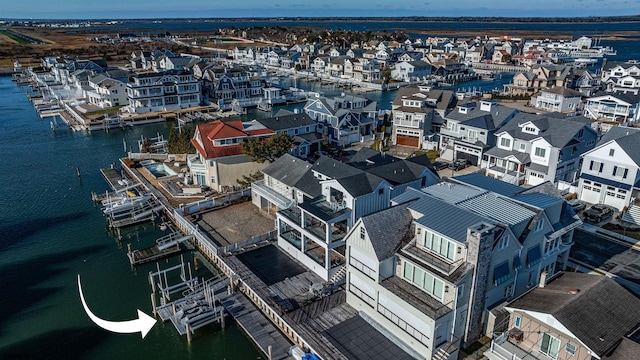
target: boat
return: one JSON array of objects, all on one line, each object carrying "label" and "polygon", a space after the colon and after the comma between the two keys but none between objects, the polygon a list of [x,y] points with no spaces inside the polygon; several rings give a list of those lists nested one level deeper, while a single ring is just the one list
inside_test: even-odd
[{"label": "boat", "polygon": [[103,213],[108,216],[115,218],[121,217],[122,214],[129,215],[131,211],[143,208],[147,206],[152,198],[150,195],[146,195],[132,196],[127,195],[126,197],[122,197],[114,201],[107,202],[103,207]]}]

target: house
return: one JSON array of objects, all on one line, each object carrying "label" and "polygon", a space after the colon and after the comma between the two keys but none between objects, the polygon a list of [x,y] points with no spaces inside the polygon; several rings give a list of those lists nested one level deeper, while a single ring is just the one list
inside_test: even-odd
[{"label": "house", "polygon": [[585,68],[581,69],[574,69],[571,74],[569,83],[568,87],[575,90],[579,91],[584,96],[590,97],[601,87],[600,80],[589,70]]},{"label": "house", "polygon": [[440,129],[440,141],[441,157],[451,161],[457,159],[465,159],[474,166],[480,166],[484,152],[495,145],[495,131],[512,119],[519,112],[515,109],[506,107],[490,100],[481,100],[481,101],[459,104],[457,108],[447,113],[444,118],[445,122]]},{"label": "house", "polygon": [[317,124],[305,113],[292,112],[282,109],[273,117],[254,120],[253,121],[261,124],[265,127],[279,134],[286,133],[292,138],[293,142],[290,154],[299,157],[306,157],[315,153],[321,150],[322,142],[322,136],[316,132],[316,128]]},{"label": "house", "polygon": [[555,86],[566,87],[570,72],[570,68],[564,65],[534,65],[530,71],[517,73],[510,84],[505,84],[505,91],[512,95],[531,95],[543,89],[555,87]]},{"label": "house", "polygon": [[209,187],[220,192],[231,190],[237,185],[237,180],[242,178],[242,176],[256,173],[269,164],[253,162],[243,151],[240,144],[246,139],[254,137],[264,138],[272,135],[276,132],[258,123],[249,122],[245,123],[239,120],[222,121],[217,120],[203,124],[197,124],[194,135],[191,141],[196,149],[196,155],[187,155],[187,163],[190,171],[191,183]]},{"label": "house", "polygon": [[605,359],[634,359],[640,352],[638,326],[640,322],[640,300],[621,286],[606,276],[569,272],[558,274],[547,281],[545,274],[541,277],[539,286],[506,305],[505,310],[509,311],[508,330],[493,340],[490,349],[483,354],[490,360],[518,359],[574,359],[578,360]]},{"label": "house", "polygon": [[510,64],[511,62],[511,54],[506,50],[500,50],[496,49],[493,54],[492,58],[492,62],[495,64]]},{"label": "house", "polygon": [[553,112],[568,113],[577,111],[581,103],[582,92],[581,92],[563,87],[557,86],[555,87],[541,90],[539,94],[532,96],[529,103],[534,107],[549,112]]},{"label": "house", "polygon": [[196,80],[190,72],[182,70],[171,70],[161,73],[155,73],[137,74],[132,76],[132,81],[127,84],[127,90],[128,104],[125,109],[131,113],[144,113],[156,111],[162,111],[182,109],[200,105],[201,99],[200,83]]},{"label": "house", "polygon": [[406,82],[422,79],[427,76],[431,75],[431,70],[432,66],[430,63],[420,60],[413,60],[409,61],[402,61],[395,64],[391,72],[391,76],[394,80]]},{"label": "house", "polygon": [[318,132],[324,134],[329,142],[338,145],[345,146],[355,142],[368,141],[373,139],[373,134],[377,127],[377,103],[362,97],[342,94],[333,98],[317,97],[308,99],[304,107],[304,111],[318,124],[317,128]]},{"label": "house", "polygon": [[107,77],[103,73],[89,78],[89,85],[92,90],[85,91],[85,96],[88,100],[89,103],[99,106],[101,108],[107,108],[127,105],[127,89],[126,84],[118,80]]},{"label": "house", "polygon": [[616,122],[620,124],[634,124],[640,120],[640,95],[636,95],[629,93],[608,93],[601,91],[594,93],[592,97],[586,99],[586,103],[584,107],[584,115],[594,120],[610,122]]},{"label": "house", "polygon": [[345,250],[344,236],[360,217],[389,207],[392,194],[400,193],[409,187],[417,188],[435,183],[438,179],[429,167],[420,163],[382,155],[364,147],[348,164],[323,156],[311,164],[287,153],[262,170],[265,179],[252,183],[252,198],[255,205],[268,211],[276,210],[276,220],[279,246],[325,280],[339,282],[339,277],[344,276]]},{"label": "house", "polygon": [[591,120],[581,117],[561,118],[523,113],[519,113],[496,132],[496,146],[486,151],[482,166],[487,170],[487,175],[515,184],[537,185],[546,181],[553,183],[560,181],[572,182],[577,179],[581,154],[594,148],[598,135],[596,131],[590,127]]},{"label": "house", "polygon": [[443,117],[446,111],[455,106],[456,99],[452,91],[446,90],[432,90],[428,87],[414,86],[399,88],[392,103],[392,110],[393,126],[391,139],[394,145],[402,145],[425,149],[431,149],[438,146],[438,138],[439,128],[444,122]]},{"label": "house", "polygon": [[630,206],[633,199],[638,198],[638,190],[640,186],[640,153],[637,148],[640,143],[640,129],[629,127],[615,126],[602,136],[596,147],[584,153],[578,186],[578,198],[589,203],[601,203],[612,206],[620,210]]},{"label": "house", "polygon": [[385,329],[391,338],[427,359],[457,359],[459,348],[476,340],[484,333],[494,331],[488,323],[489,311],[522,294],[536,284],[540,273],[546,269],[550,274],[565,268],[572,239],[573,229],[581,223],[568,205],[561,199],[475,174],[471,174],[417,190],[410,188],[392,200],[393,206],[382,211],[362,216],[354,225],[346,236],[347,277],[346,282],[347,302],[367,319]]},{"label": "house", "polygon": [[612,92],[631,93],[637,96],[640,89],[640,64],[636,61],[621,62],[607,61],[603,62],[601,80],[606,84],[607,91]]}]

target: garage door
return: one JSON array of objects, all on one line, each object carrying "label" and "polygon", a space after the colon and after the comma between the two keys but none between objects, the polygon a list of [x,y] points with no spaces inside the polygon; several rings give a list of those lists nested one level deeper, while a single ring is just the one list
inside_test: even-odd
[{"label": "garage door", "polygon": [[459,152],[456,153],[456,159],[466,159],[471,165],[476,166],[478,165],[478,156],[459,151]]},{"label": "garage door", "polygon": [[594,187],[590,184],[583,184],[581,191],[580,199],[589,203],[596,204],[596,203],[600,203],[600,198],[601,194],[599,188],[595,188],[594,192]]},{"label": "garage door", "polygon": [[397,145],[402,145],[415,147],[419,147],[419,138],[415,137],[407,136],[402,136],[398,135],[397,138]]}]

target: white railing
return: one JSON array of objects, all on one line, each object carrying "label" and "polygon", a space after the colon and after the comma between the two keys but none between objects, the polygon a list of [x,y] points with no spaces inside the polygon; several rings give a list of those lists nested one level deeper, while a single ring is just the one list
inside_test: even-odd
[{"label": "white railing", "polygon": [[272,240],[277,238],[277,230],[274,230],[267,233],[260,235],[254,236],[253,238],[237,243],[227,246],[223,247],[219,247],[218,250],[222,253],[228,253],[233,252],[246,247],[266,241]]},{"label": "white railing", "polygon": [[508,337],[509,332],[505,332],[493,340],[491,344],[490,351],[495,354],[507,360],[523,360],[512,352],[501,345],[505,343]]}]

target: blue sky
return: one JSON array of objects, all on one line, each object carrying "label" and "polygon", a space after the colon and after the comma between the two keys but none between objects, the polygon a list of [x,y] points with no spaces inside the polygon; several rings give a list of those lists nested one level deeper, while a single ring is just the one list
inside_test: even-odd
[{"label": "blue sky", "polygon": [[91,19],[162,18],[253,17],[330,16],[567,16],[571,17],[582,16],[633,15],[640,14],[640,0],[538,0],[534,1],[510,0],[459,0],[453,1],[431,0],[353,0],[347,1],[325,0],[316,1],[286,0],[162,0],[147,1],[117,0],[100,1],[92,0],[3,0],[0,13],[0,18],[69,19]]}]

